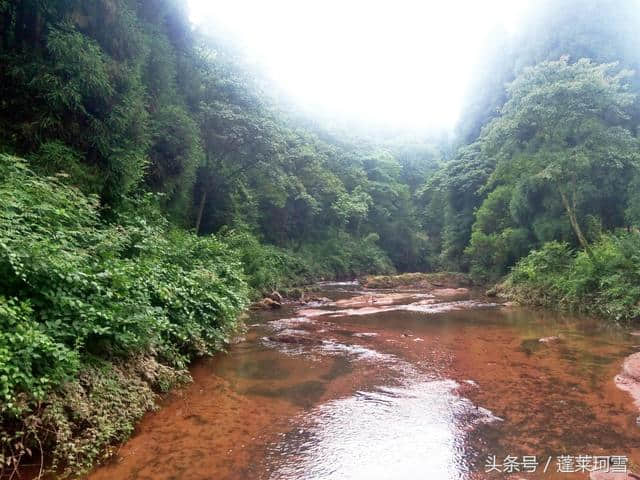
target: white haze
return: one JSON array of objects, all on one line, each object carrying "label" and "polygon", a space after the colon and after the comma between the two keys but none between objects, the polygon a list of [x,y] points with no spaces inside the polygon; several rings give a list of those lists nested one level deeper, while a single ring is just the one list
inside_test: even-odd
[{"label": "white haze", "polygon": [[240,41],[251,57],[262,65],[268,75],[302,109],[324,115],[395,128],[427,129],[452,127],[458,118],[462,102],[484,39],[496,30],[516,31],[526,4],[526,0],[373,1],[328,0],[320,2],[285,0],[260,1],[244,0],[215,1],[205,0],[189,0],[191,21],[205,28],[216,23]]}]

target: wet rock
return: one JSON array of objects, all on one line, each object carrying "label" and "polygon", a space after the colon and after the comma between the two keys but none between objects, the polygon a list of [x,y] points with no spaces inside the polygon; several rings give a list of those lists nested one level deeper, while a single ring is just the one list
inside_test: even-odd
[{"label": "wet rock", "polygon": [[623,367],[623,375],[624,375],[640,383],[640,352],[631,355],[624,360]]},{"label": "wet rock", "polygon": [[282,306],[281,302],[279,302],[270,298],[266,298],[262,300],[262,302],[265,306],[274,309],[279,308],[283,307]]},{"label": "wet rock", "polygon": [[640,382],[623,374],[618,374],[614,379],[616,386],[620,389],[626,391],[631,395],[634,400],[634,404],[640,409]]},{"label": "wet rock", "polygon": [[550,336],[546,337],[543,337],[538,340],[541,343],[553,343],[557,342],[561,340],[560,336]]},{"label": "wet rock", "polygon": [[411,303],[411,305],[432,305],[438,302],[437,301],[435,298],[427,298],[429,299],[422,300],[415,302]]},{"label": "wet rock", "polygon": [[306,293],[304,288],[295,287],[283,291],[283,296],[293,301],[298,302],[304,303],[306,301],[305,298]]},{"label": "wet rock", "polygon": [[[432,314],[445,312],[455,310],[463,310],[479,308],[495,308],[498,304],[488,303],[481,303],[473,300],[453,301],[440,302],[429,299],[407,304],[399,304],[372,306],[365,306],[358,308],[328,311],[318,314],[326,314],[333,318],[334,317],[365,315],[394,311],[406,311]],[[301,310],[298,313],[302,315],[309,315]],[[319,315],[311,309],[308,310],[312,310],[312,314]]]},{"label": "wet rock", "polygon": [[337,328],[339,329],[333,329],[332,332],[334,334],[346,336],[351,336],[355,335],[355,332],[351,330],[343,329]]},{"label": "wet rock", "polygon": [[398,275],[382,276],[367,276],[359,282],[366,287],[374,289],[379,288],[411,288],[430,289],[434,287],[442,287],[453,288],[465,286],[471,286],[473,283],[469,276],[461,273],[438,272],[436,273],[407,273]]},{"label": "wet rock", "polygon": [[391,294],[371,294],[355,296],[350,298],[339,300],[336,303],[337,306],[346,307],[362,307],[374,305],[389,305],[405,297],[401,297],[396,293]]},{"label": "wet rock", "polygon": [[326,297],[311,297],[306,300],[308,304],[309,303],[314,303],[323,304],[330,303],[333,301],[332,300]]},{"label": "wet rock", "polygon": [[614,378],[614,382],[619,389],[626,391],[630,394],[634,401],[635,406],[640,410],[640,351],[626,358],[623,364],[622,372]]},{"label": "wet rock", "polygon": [[360,295],[345,299],[339,300],[334,303],[338,306],[343,307],[356,307],[379,306],[384,306],[388,305],[401,304],[409,300],[425,298],[432,298],[433,294],[419,293],[406,293],[394,292],[392,293],[375,293]]},{"label": "wet rock", "polygon": [[469,293],[469,288],[460,287],[458,288],[438,288],[431,291],[432,294],[439,297],[447,297],[461,295],[465,295]]},{"label": "wet rock", "polygon": [[421,304],[420,302],[401,306],[402,307],[396,309],[416,312],[427,313],[431,314],[440,313],[456,310],[466,310],[478,308],[493,308],[497,306],[497,304],[489,303],[482,303],[472,300],[464,300],[462,301],[452,301],[430,304]]},{"label": "wet rock", "polygon": [[331,317],[353,316],[360,315],[368,315],[390,311],[399,310],[401,306],[390,306],[382,306],[366,307],[350,309],[338,310],[331,312],[329,312]]},{"label": "wet rock", "polygon": [[334,312],[330,310],[326,310],[311,308],[304,308],[297,311],[297,315],[304,317],[312,317],[332,314]]},{"label": "wet rock", "polygon": [[281,294],[277,291],[272,291],[271,294],[266,297],[278,303],[282,304],[283,300],[283,298]]},{"label": "wet rock", "polygon": [[477,383],[472,380],[466,380],[457,384],[455,391],[457,394],[463,397],[466,397],[471,394],[471,392],[477,391],[479,387]]},{"label": "wet rock", "polygon": [[640,476],[636,474],[629,472],[615,472],[595,471],[590,473],[589,480],[640,480]]},{"label": "wet rock", "polygon": [[264,310],[281,308],[283,304],[268,297],[265,298],[258,302],[252,304],[250,308],[253,310]]}]

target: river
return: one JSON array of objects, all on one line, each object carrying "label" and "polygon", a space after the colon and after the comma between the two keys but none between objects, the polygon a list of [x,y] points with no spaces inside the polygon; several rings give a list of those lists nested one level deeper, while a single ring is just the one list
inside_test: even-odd
[{"label": "river", "polygon": [[355,283],[322,284],[319,302],[251,314],[245,335],[224,354],[196,362],[191,371],[195,382],[166,396],[157,411],[144,417],[132,439],[120,448],[113,460],[91,473],[90,480],[355,479],[397,479],[586,478],[597,463],[613,470],[640,463],[640,428],[636,421],[639,413],[628,393],[618,389],[613,381],[626,357],[640,349],[640,338],[593,320],[505,306],[470,291],[445,289],[429,293],[418,291],[367,291]]}]

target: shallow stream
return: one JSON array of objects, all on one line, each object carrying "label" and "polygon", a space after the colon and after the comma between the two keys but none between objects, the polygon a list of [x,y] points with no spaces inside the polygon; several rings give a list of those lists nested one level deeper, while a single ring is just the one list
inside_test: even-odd
[{"label": "shallow stream", "polygon": [[355,283],[322,284],[319,302],[252,314],[245,337],[224,354],[197,362],[192,369],[194,383],[165,397],[159,410],[144,417],[134,437],[120,449],[114,460],[92,473],[90,480],[355,479],[396,479],[587,478],[596,462],[628,462],[630,467],[640,462],[640,427],[635,421],[640,414],[629,394],[617,388],[614,381],[625,357],[640,350],[640,337],[590,320],[500,305],[469,291],[445,289],[429,293],[407,290],[368,292]]}]

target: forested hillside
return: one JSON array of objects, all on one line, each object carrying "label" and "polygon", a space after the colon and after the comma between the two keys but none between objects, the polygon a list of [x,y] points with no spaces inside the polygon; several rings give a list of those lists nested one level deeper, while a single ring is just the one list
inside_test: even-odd
[{"label": "forested hillside", "polygon": [[575,0],[536,5],[527,29],[514,36],[498,33],[487,46],[453,142],[438,135],[357,134],[325,126],[295,112],[292,105],[278,101],[270,81],[246,62],[242,51],[215,32],[201,32],[189,22],[185,3],[179,0],[0,0],[0,387],[2,423],[2,473],[11,473],[22,458],[38,457],[43,450],[56,468],[79,473],[101,458],[107,446],[129,436],[135,421],[153,404],[154,392],[164,391],[186,377],[190,359],[219,350],[229,341],[237,318],[252,298],[274,289],[319,280],[398,271],[469,270],[478,282],[498,282],[516,265],[504,291],[532,303],[557,304],[627,321],[637,317],[640,297],[640,241],[636,232],[640,218],[638,122],[640,118],[640,11],[634,1]]},{"label": "forested hillside", "polygon": [[[528,28],[511,37],[496,35],[485,51],[486,67],[474,81],[459,128],[457,153],[419,190],[423,207],[423,226],[430,239],[430,247],[438,253],[439,268],[470,271],[477,280],[494,281],[507,274],[521,257],[554,241],[520,266],[509,289],[519,300],[556,307],[560,305],[621,320],[638,316],[637,257],[631,252],[639,246],[637,231],[638,222],[639,150],[638,146],[640,38],[636,33],[640,15],[636,2],[575,0],[568,2],[551,2],[533,7]],[[539,275],[526,275],[527,266]],[[564,253],[559,254],[553,245],[559,245]]]},{"label": "forested hillside", "polygon": [[502,275],[513,262],[534,247],[551,240],[563,240],[577,246],[578,240],[573,232],[559,193],[550,186],[554,179],[545,177],[563,173],[551,172],[553,156],[565,157],[565,170],[580,166],[581,171],[575,171],[576,205],[583,227],[610,229],[625,226],[634,219],[628,195],[633,193],[635,139],[640,112],[637,94],[640,83],[640,38],[636,33],[640,12],[633,1],[577,1],[551,2],[533,7],[527,29],[512,37],[497,35],[489,45],[483,59],[486,63],[468,93],[468,103],[459,124],[460,147],[452,160],[426,184],[423,200],[430,223],[424,225],[433,238],[438,240],[444,266],[455,269],[475,267],[479,274]]},{"label": "forested hillside", "polygon": [[386,144],[325,131],[272,99],[265,79],[246,65],[241,52],[222,38],[206,36],[191,27],[184,2],[166,0],[1,1],[0,198],[0,387],[2,398],[2,466],[10,474],[23,456],[38,456],[38,447],[52,452],[53,467],[78,473],[100,457],[106,446],[129,435],[136,419],[152,405],[153,392],[166,390],[185,377],[189,359],[224,348],[237,317],[250,297],[278,288],[319,279],[348,278],[365,273],[426,268],[426,237],[422,234],[412,194],[441,159],[437,147],[417,138],[408,144],[386,139]]},{"label": "forested hillside", "polygon": [[0,115],[3,151],[28,158],[34,172],[50,175],[63,171],[69,176],[65,182],[87,193],[99,195],[105,219],[127,199],[144,191],[159,193],[162,208],[175,224],[202,234],[218,233],[222,227],[255,235],[261,241],[299,252],[303,258],[330,257],[323,275],[351,276],[372,269],[391,269],[383,249],[401,269],[423,269],[424,246],[411,196],[427,170],[440,160],[437,150],[422,156],[421,144],[416,145],[417,161],[410,153],[398,155],[366,139],[352,140],[307,126],[272,100],[264,80],[244,63],[241,53],[224,41],[193,31],[183,2],[157,1],[35,2],[5,2],[2,81],[5,86]]}]

